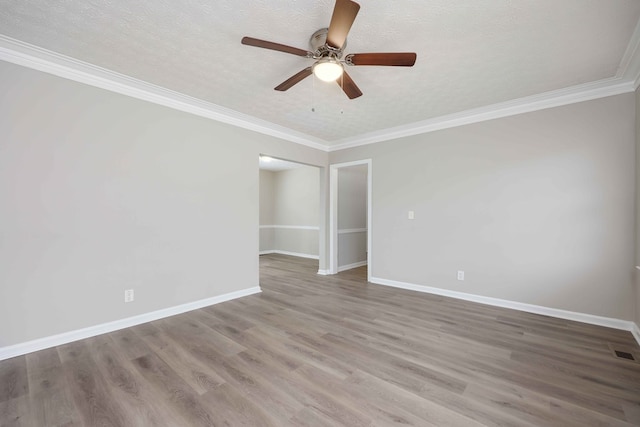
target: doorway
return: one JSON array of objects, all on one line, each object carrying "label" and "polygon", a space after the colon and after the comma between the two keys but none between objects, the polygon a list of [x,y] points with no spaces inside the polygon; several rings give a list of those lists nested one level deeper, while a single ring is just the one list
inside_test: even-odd
[{"label": "doorway", "polygon": [[320,199],[321,168],[260,154],[259,161],[259,256],[274,254],[279,255],[280,261],[292,261],[305,258],[318,261],[320,257],[321,230]]},{"label": "doorway", "polygon": [[367,265],[367,280],[370,281],[372,269],[372,258],[371,254],[372,234],[371,226],[372,162],[371,159],[330,165],[330,202],[329,247],[330,251],[329,264],[330,274],[336,274],[347,269]]}]

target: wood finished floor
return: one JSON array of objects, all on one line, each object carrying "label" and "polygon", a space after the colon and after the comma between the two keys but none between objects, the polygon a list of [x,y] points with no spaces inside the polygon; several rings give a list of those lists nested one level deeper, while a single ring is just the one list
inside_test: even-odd
[{"label": "wood finished floor", "polygon": [[158,321],[0,362],[0,426],[379,426],[396,425],[435,426],[640,426],[640,363],[614,357],[613,348],[640,355],[640,351],[630,333],[436,296],[367,284],[365,267],[330,277],[316,275],[317,261],[268,254],[260,258],[262,293]]}]

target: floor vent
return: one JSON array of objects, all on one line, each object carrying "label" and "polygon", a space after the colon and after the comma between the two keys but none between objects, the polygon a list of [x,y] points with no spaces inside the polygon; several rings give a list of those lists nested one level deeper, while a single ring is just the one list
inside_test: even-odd
[{"label": "floor vent", "polygon": [[617,357],[626,359],[630,360],[635,361],[634,355],[628,352],[627,352],[615,350],[615,353]]}]

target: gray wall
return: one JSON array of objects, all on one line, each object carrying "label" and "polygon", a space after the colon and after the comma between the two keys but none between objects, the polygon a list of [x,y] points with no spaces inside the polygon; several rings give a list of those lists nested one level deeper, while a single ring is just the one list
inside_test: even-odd
[{"label": "gray wall", "polygon": [[[380,278],[561,309],[628,320],[634,318],[635,172],[635,103],[633,93],[529,113],[331,153],[330,162],[335,163],[371,158],[373,163],[372,230],[372,277]],[[456,281],[456,270],[466,271],[466,281]],[[415,220],[407,220],[408,210],[415,210]]]},{"label": "gray wall", "polygon": [[319,176],[318,169],[313,167],[304,166],[299,168],[277,172],[275,176],[276,200],[276,208],[274,214],[274,220],[276,224],[285,225],[298,225],[303,226],[308,225],[317,226],[319,222],[318,212],[319,190]]},{"label": "gray wall", "polygon": [[[260,201],[260,209],[259,222],[260,226],[268,226],[274,224],[275,194],[274,179],[275,181],[275,172],[260,169],[259,173]],[[275,228],[260,228],[259,243],[260,252],[265,252],[272,251],[275,247]]]},{"label": "gray wall", "polygon": [[[0,310],[0,347],[133,316],[258,285],[259,196],[258,155],[264,153],[326,168],[329,154],[0,61]],[[640,260],[635,255],[635,182],[636,142],[634,94],[627,94],[331,153],[332,163],[373,158],[373,276],[622,319],[640,319],[640,284],[632,269]],[[326,240],[327,193],[321,189],[318,221],[322,238]],[[136,290],[136,301],[125,305],[122,292],[130,287]],[[321,269],[326,269],[326,247],[321,239]],[[458,268],[468,273],[464,283],[454,280]],[[320,188],[327,188],[328,175],[320,170]],[[415,221],[405,219],[408,209],[417,212]]]},{"label": "gray wall", "polygon": [[[261,213],[260,225],[273,227],[261,228],[260,235],[260,250],[265,253],[277,251],[313,257],[319,257],[319,225],[320,175],[318,167],[303,166],[295,169],[274,172],[268,171],[260,171],[261,189],[260,209]],[[314,229],[306,229],[301,227],[317,227]]]},{"label": "gray wall", "polygon": [[[635,265],[640,267],[640,89],[635,91],[636,107],[636,114],[635,118],[636,128],[636,248]],[[640,327],[640,270],[635,270],[636,298],[635,322],[639,329]]]},{"label": "gray wall", "polygon": [[[337,208],[338,226],[338,267],[341,271],[347,266],[367,262],[367,165],[362,165],[338,168],[338,193],[337,198],[338,204]],[[360,229],[365,231],[349,232],[344,231]]]},{"label": "gray wall", "polygon": [[[252,287],[258,286],[258,255],[259,195],[258,154],[263,152],[309,164],[327,166],[327,153],[81,84],[0,61],[0,237],[0,347],[87,327]],[[123,303],[123,290],[134,287],[137,300],[128,304]],[[323,207],[320,223],[324,224],[327,207]]]}]

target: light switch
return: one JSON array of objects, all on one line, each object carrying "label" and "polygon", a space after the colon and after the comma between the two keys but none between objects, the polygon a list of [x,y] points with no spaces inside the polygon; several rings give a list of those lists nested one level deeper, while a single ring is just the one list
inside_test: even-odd
[{"label": "light switch", "polygon": [[414,218],[414,211],[408,211],[408,218],[409,220],[413,220]]}]

